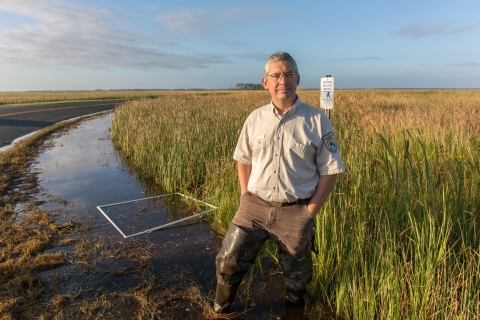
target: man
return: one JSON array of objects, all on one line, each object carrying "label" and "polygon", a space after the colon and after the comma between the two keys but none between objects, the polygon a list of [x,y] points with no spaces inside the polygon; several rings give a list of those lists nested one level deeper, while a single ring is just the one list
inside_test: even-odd
[{"label": "man", "polygon": [[214,307],[215,312],[231,312],[230,308],[242,279],[255,259],[265,241],[270,239],[276,242],[279,248],[278,256],[286,284],[286,303],[303,304],[307,283],[311,280],[312,270],[311,244],[315,216],[332,190],[338,173],[345,171],[330,120],[319,110],[302,102],[296,95],[296,89],[300,81],[300,77],[296,63],[288,53],[279,52],[270,56],[265,65],[262,83],[271,95],[271,103],[253,111],[246,120],[239,138],[233,157],[238,163],[238,176],[241,190],[240,205],[223,241],[222,247],[216,258],[217,286]]}]

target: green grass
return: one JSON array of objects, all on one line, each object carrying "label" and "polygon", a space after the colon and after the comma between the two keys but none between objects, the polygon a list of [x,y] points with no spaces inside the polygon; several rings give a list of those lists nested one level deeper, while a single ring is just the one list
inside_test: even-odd
[{"label": "green grass", "polygon": [[[480,177],[480,91],[476,90],[358,90],[335,92],[335,107],[331,119],[338,137],[346,172],[340,175],[334,191],[317,217],[317,239],[320,252],[314,256],[314,278],[308,291],[316,300],[326,303],[339,317],[349,319],[475,319],[480,312],[480,237],[479,233]],[[236,174],[236,165],[232,157],[239,133],[247,115],[254,109],[269,102],[268,92],[233,92],[229,94],[210,94],[174,93],[155,99],[132,101],[117,109],[112,126],[112,138],[141,173],[152,177],[167,191],[181,191],[193,194],[220,207],[211,222],[221,232],[225,231],[238,206],[239,190]],[[299,91],[302,101],[318,106],[318,91]]]}]

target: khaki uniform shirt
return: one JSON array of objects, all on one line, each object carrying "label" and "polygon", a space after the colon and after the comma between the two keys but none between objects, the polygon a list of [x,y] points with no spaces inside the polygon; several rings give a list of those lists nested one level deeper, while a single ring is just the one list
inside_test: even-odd
[{"label": "khaki uniform shirt", "polygon": [[252,167],[247,189],[252,193],[267,201],[290,202],[311,197],[315,191],[320,176],[340,173],[345,171],[331,123],[327,116],[322,112],[314,107],[304,103],[297,97],[294,106],[280,116],[272,103],[266,105],[253,111],[247,118],[240,135],[233,157],[236,160]]}]

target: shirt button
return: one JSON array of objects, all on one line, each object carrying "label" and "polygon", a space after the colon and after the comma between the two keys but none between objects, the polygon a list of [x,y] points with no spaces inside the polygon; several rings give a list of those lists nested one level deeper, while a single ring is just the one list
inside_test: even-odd
[{"label": "shirt button", "polygon": [[276,170],[273,172],[276,173]]},{"label": "shirt button", "polygon": [[277,137],[277,140],[280,140],[280,137]]},{"label": "shirt button", "polygon": [[273,187],[273,190],[275,190],[275,187]]}]

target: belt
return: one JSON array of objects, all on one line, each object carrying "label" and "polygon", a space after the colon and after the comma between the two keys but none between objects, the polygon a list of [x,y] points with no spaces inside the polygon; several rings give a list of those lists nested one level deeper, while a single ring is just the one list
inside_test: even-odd
[{"label": "belt", "polygon": [[308,204],[311,198],[312,197],[305,199],[299,199],[295,201],[291,202],[283,202],[267,201],[259,197],[259,198],[267,204],[273,207],[277,207],[277,208],[290,206],[295,205],[299,205]]}]

